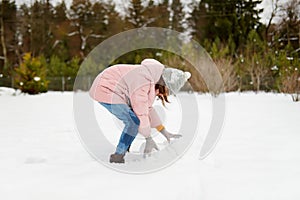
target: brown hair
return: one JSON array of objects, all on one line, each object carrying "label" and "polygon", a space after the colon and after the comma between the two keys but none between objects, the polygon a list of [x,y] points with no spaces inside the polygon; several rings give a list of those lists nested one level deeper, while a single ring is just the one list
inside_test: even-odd
[{"label": "brown hair", "polygon": [[162,102],[163,106],[165,106],[165,102],[171,103],[168,101],[167,95],[168,97],[169,92],[167,87],[163,85],[157,84],[155,84],[155,90],[159,89],[158,90],[159,94],[158,95],[159,98]]}]

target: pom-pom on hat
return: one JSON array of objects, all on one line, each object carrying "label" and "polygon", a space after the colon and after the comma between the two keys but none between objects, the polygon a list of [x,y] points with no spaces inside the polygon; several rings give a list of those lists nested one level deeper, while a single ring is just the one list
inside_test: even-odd
[{"label": "pom-pom on hat", "polygon": [[162,78],[165,84],[172,94],[177,94],[191,76],[191,73],[189,72],[185,72],[181,70],[173,68],[166,68],[163,70],[162,77]]}]

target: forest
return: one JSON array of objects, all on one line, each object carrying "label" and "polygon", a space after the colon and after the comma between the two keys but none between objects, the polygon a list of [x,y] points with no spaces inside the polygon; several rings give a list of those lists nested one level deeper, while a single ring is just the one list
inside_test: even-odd
[{"label": "forest", "polygon": [[[179,0],[129,0],[123,5],[118,5],[112,0],[73,0],[68,7],[64,1],[54,4],[49,0],[35,0],[28,4],[17,5],[15,1],[9,0],[2,0],[0,14],[0,86],[19,88],[25,93],[34,94],[51,90],[59,90],[63,91],[72,90],[77,73],[82,62],[94,47],[112,36],[127,30],[143,27],[161,27],[170,29],[180,32],[183,40],[195,40],[207,51],[217,66],[223,78],[225,91],[256,91],[279,92],[294,94],[294,101],[300,100],[300,1],[296,0],[283,1],[277,0],[272,0],[273,4],[267,23],[261,23],[260,14],[264,11],[258,7],[262,0],[205,0],[183,3]],[[154,58],[173,67],[180,68],[184,65],[187,70],[193,71],[185,60],[169,52],[155,49],[142,49],[137,51],[128,53],[116,59],[111,63],[138,63],[145,58]],[[207,92],[207,88],[200,77],[192,77],[190,83],[195,91]],[[91,64],[91,69],[82,77],[84,82],[90,83],[91,75],[100,68]]]}]

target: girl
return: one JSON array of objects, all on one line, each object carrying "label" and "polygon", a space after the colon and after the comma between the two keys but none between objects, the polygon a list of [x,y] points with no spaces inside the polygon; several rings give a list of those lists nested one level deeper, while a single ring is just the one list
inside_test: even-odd
[{"label": "girl", "polygon": [[151,128],[156,128],[167,140],[169,142],[171,138],[179,138],[181,135],[169,133],[162,124],[162,123],[158,115],[152,106],[156,96],[158,96],[162,101],[163,105],[167,102],[169,102],[167,97],[170,92],[176,94],[190,77],[190,73],[175,69],[167,68],[157,60],[151,59],[145,59],[139,65],[125,64],[119,64],[107,68],[98,75],[91,86],[90,92],[90,96],[123,122],[125,126],[120,137],[115,153],[110,156],[110,163],[124,163],[124,157],[134,139],[138,132],[144,136],[146,140],[146,145],[144,150],[144,154],[148,154],[154,149],[158,150],[157,146],[151,137]]}]

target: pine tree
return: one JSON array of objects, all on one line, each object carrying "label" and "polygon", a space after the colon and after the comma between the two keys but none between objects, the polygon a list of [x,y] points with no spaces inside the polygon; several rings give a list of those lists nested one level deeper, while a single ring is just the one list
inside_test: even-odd
[{"label": "pine tree", "polygon": [[237,48],[242,48],[246,43],[247,37],[251,30],[256,29],[261,26],[259,14],[263,11],[256,9],[257,5],[262,2],[259,0],[229,0],[225,1],[213,0],[202,0],[196,7],[196,8],[192,14],[192,22],[194,33],[198,40],[203,41],[204,39],[208,39],[212,41],[217,37],[224,43],[227,43],[230,37],[235,43]]},{"label": "pine tree", "polygon": [[20,53],[29,52],[31,48],[31,31],[32,33],[31,26],[31,8],[26,4],[22,4],[19,9],[18,13],[19,19],[18,17],[19,24],[19,28],[20,36],[19,40],[20,46]]},{"label": "pine tree", "polygon": [[59,57],[59,58],[64,61],[68,61],[72,58],[69,52],[68,43],[68,36],[67,36],[70,31],[70,23],[68,18],[67,17],[67,10],[66,5],[64,1],[60,2],[62,3],[57,4],[54,8],[53,20],[51,24],[53,37],[53,42],[50,48],[51,48],[51,54]]},{"label": "pine tree", "polygon": [[188,20],[189,26],[192,30],[191,31],[192,37],[196,40],[200,42],[203,42],[205,39],[205,29],[208,23],[207,11],[205,7],[205,5],[202,0],[200,3],[194,5],[194,8],[191,14],[191,16]]},{"label": "pine tree", "polygon": [[24,53],[23,61],[17,69],[16,67],[16,73],[15,80],[19,89],[23,92],[25,93],[32,94],[37,94],[42,92],[46,92],[48,88],[48,82],[46,79],[46,63],[43,57],[32,57],[30,53],[26,53],[25,55]]},{"label": "pine tree", "polygon": [[30,29],[30,51],[34,57],[36,56],[43,55],[47,58],[51,57],[50,56],[50,50],[49,46],[52,46],[53,41],[52,40],[52,33],[50,23],[52,21],[53,17],[53,8],[49,1],[50,0],[45,0],[47,1],[35,1],[31,8],[29,17],[30,17],[29,21]]},{"label": "pine tree", "polygon": [[158,4],[155,4],[153,0],[151,0],[147,6],[147,8],[145,12],[145,16],[149,19],[149,21],[147,25],[151,27],[155,27],[170,28],[170,17],[169,4],[169,0],[164,0]]},{"label": "pine tree", "polygon": [[179,32],[183,32],[184,31],[183,24],[185,16],[184,12],[183,11],[183,6],[180,0],[173,0],[171,6],[172,16],[171,14],[170,28]]},{"label": "pine tree", "polygon": [[147,26],[147,19],[145,15],[144,16],[146,9],[142,4],[142,1],[140,0],[131,0],[130,2],[130,6],[128,10],[128,15],[126,16],[126,20],[129,26],[130,26],[133,28],[139,28],[145,26]]},{"label": "pine tree", "polygon": [[70,48],[72,52],[71,54],[74,55],[78,55],[82,57],[83,58],[89,53],[92,48],[87,41],[91,38],[97,38],[102,36],[98,35],[95,31],[96,23],[95,25],[93,6],[90,0],[75,0],[74,2],[73,0],[69,13],[71,22],[70,23],[72,28],[71,32],[68,33],[68,35],[71,39],[70,40]]},{"label": "pine tree", "polygon": [[111,2],[110,2],[106,5],[107,15],[107,23],[105,32],[106,34],[106,38],[107,38],[111,36],[121,32],[125,30],[126,30],[126,25],[125,21],[116,10],[115,8],[115,4],[114,4]]}]

